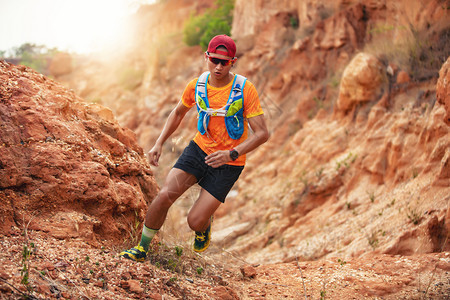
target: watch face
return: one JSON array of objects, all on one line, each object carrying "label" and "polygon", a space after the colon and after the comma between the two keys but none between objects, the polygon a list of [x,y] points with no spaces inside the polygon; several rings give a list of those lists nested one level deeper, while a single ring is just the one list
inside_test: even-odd
[{"label": "watch face", "polygon": [[232,160],[236,160],[237,159],[239,155],[237,151],[236,150],[232,150],[230,153],[230,156]]}]

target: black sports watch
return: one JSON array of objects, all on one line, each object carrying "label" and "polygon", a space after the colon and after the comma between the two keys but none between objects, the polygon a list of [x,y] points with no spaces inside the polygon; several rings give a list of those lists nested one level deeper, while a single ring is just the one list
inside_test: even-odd
[{"label": "black sports watch", "polygon": [[233,150],[230,150],[230,158],[234,161],[239,157],[239,153],[234,149],[231,149]]}]

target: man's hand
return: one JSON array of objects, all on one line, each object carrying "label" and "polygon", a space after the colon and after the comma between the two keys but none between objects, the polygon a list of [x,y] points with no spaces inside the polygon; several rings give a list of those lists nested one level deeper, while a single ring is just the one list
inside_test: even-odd
[{"label": "man's hand", "polygon": [[221,166],[231,161],[230,152],[229,150],[220,150],[205,157],[205,163],[210,166],[214,168],[220,167]]},{"label": "man's hand", "polygon": [[151,165],[155,166],[159,166],[159,163],[158,163],[162,150],[162,146],[156,145],[154,145],[152,149],[148,152],[148,160]]}]

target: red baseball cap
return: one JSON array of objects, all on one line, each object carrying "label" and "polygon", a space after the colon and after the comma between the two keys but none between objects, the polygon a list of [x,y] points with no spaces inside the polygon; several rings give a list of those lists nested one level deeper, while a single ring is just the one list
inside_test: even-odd
[{"label": "red baseball cap", "polygon": [[[214,53],[228,56],[234,58],[236,53],[236,46],[234,41],[229,36],[225,35],[217,35],[210,40],[207,51],[210,53]],[[227,50],[227,51],[220,49],[216,49],[220,46],[224,46]]]}]

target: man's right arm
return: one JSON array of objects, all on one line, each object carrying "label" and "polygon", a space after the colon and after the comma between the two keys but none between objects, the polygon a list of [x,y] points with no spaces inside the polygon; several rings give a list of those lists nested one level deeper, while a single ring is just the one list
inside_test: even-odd
[{"label": "man's right arm", "polygon": [[152,149],[148,153],[148,158],[150,163],[155,166],[158,166],[158,162],[162,151],[162,147],[165,142],[174,132],[178,127],[186,114],[190,109],[183,104],[181,100],[180,100],[177,105],[172,111],[169,116],[165,124],[161,133]]}]

